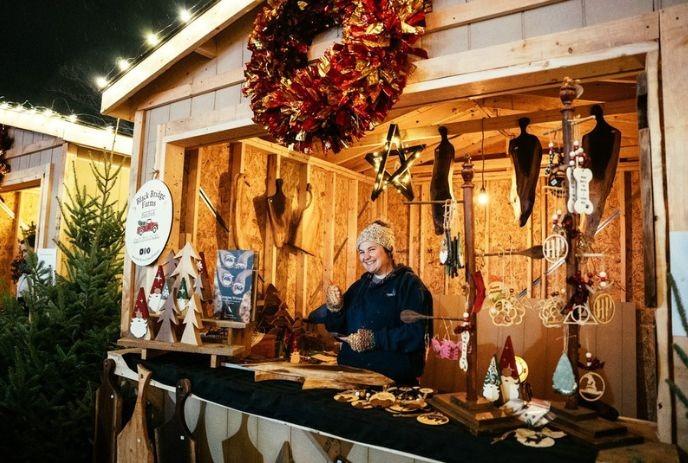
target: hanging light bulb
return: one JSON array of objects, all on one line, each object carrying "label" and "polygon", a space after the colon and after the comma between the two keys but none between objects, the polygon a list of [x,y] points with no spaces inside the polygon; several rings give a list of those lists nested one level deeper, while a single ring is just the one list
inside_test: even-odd
[{"label": "hanging light bulb", "polygon": [[78,119],[77,115],[73,114],[72,114],[67,117],[68,121],[72,123],[76,123]]},{"label": "hanging light bulb", "polygon": [[184,8],[180,8],[178,13],[178,17],[180,21],[180,22],[185,23],[189,22],[191,20],[192,16],[191,12],[188,9]]},{"label": "hanging light bulb", "polygon": [[478,203],[483,206],[487,205],[489,202],[489,196],[483,184],[481,188],[477,198]]}]

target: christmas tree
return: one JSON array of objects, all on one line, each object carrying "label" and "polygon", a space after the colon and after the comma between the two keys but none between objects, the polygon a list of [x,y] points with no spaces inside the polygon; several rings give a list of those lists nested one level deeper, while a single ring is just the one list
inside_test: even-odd
[{"label": "christmas tree", "polygon": [[91,461],[90,441],[93,435],[93,392],[99,383],[103,360],[119,335],[123,238],[124,234],[124,211],[118,207],[116,191],[118,170],[105,155],[105,160],[97,166],[93,164],[88,174],[95,180],[95,191],[89,192],[79,184],[76,188],[66,188],[60,203],[62,226],[65,233],[57,244],[61,254],[62,270],[52,284],[48,270],[39,265],[35,253],[27,253],[29,288],[24,294],[25,309],[6,294],[0,296],[0,414],[0,448],[12,451],[2,453],[2,462],[42,462]]},{"label": "christmas tree", "polygon": [[171,250],[170,250],[163,260],[163,269],[165,275],[171,275],[176,267],[178,262],[175,257],[175,253]]},{"label": "christmas tree", "polygon": [[161,310],[164,301],[162,299],[162,291],[164,287],[165,283],[165,276],[163,266],[159,265],[149,293],[148,306],[154,313],[159,313]]},{"label": "christmas tree", "polygon": [[203,327],[201,319],[200,301],[197,295],[193,295],[190,300],[188,306],[183,322],[185,326],[181,340],[182,343],[194,345],[202,345],[199,333],[199,329]]},{"label": "christmas tree", "polygon": [[155,340],[158,341],[173,343],[177,342],[177,339],[175,329],[170,325],[174,324],[177,325],[178,321],[175,312],[176,310],[173,297],[167,297],[164,301],[158,321],[161,324]]}]

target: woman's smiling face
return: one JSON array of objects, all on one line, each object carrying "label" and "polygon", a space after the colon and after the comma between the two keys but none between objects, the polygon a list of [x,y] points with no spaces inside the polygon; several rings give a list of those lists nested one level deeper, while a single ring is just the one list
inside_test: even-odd
[{"label": "woman's smiling face", "polygon": [[368,272],[378,275],[389,273],[392,269],[392,262],[386,250],[380,245],[371,241],[367,241],[360,244],[359,249],[359,257],[364,269]]}]

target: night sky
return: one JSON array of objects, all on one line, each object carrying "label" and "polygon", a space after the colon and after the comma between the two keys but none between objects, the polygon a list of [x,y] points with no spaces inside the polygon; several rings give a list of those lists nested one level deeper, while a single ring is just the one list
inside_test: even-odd
[{"label": "night sky", "polygon": [[187,3],[164,0],[126,0],[114,1],[92,0],[0,0],[0,96],[9,101],[30,103],[35,106],[45,106],[64,114],[76,113],[85,122],[101,124],[107,119],[99,114],[100,95],[93,81],[95,75],[105,75],[116,67],[116,60],[120,57],[133,58],[145,50],[144,35],[147,30],[158,31],[177,21],[178,10],[182,7],[192,8],[196,5],[207,4],[208,0],[191,0]]}]

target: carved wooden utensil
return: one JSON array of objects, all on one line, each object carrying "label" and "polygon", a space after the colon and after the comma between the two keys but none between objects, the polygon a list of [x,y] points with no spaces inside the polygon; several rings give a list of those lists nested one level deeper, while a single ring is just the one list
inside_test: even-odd
[{"label": "carved wooden utensil", "polygon": [[191,392],[191,384],[190,380],[183,378],[178,381],[176,388],[176,395],[175,412],[172,418],[155,430],[155,445],[158,463],[196,463],[196,442],[187,425],[184,414],[184,405]]},{"label": "carved wooden utensil", "polygon": [[242,420],[240,428],[238,432],[229,438],[222,442],[223,453],[224,457],[224,463],[263,463],[263,457],[259,450],[255,447],[250,438],[247,426],[248,418],[248,414],[242,414]]},{"label": "carved wooden utensil", "polygon": [[122,396],[114,375],[115,365],[114,359],[104,359],[100,386],[96,392],[95,415],[95,429],[93,449],[93,462],[116,463],[117,437],[122,427]]},{"label": "carved wooden utensil", "polygon": [[117,437],[117,463],[154,463],[154,458],[153,447],[148,436],[146,417],[145,411],[146,405],[146,390],[150,382],[153,373],[139,364],[138,369],[138,394],[137,399],[132,417],[123,430]]}]

